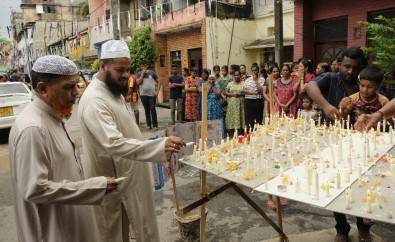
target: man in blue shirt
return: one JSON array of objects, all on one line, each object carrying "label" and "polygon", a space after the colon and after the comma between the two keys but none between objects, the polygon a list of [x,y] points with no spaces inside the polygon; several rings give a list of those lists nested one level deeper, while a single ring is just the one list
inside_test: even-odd
[{"label": "man in blue shirt", "polygon": [[184,78],[180,75],[178,75],[178,66],[174,64],[172,66],[172,75],[170,76],[169,77],[167,81],[170,89],[170,102],[171,116],[173,126],[175,123],[175,111],[177,108],[177,119],[180,123],[182,120],[182,104],[183,100],[182,93],[185,83],[184,82]]},{"label": "man in blue shirt", "polygon": [[[339,73],[331,72],[318,76],[306,85],[306,91],[309,97],[312,99],[321,107],[325,114],[323,117],[328,123],[341,117],[338,108],[339,104],[344,97],[349,96],[359,91],[358,81],[358,76],[360,72],[366,65],[367,61],[363,52],[360,48],[354,47],[345,50],[342,55]],[[342,242],[349,241],[348,234],[351,228],[347,221],[345,214],[334,212],[334,216],[336,220],[336,228],[337,234],[335,240],[337,242]],[[373,223],[369,220],[357,216],[357,226],[359,233],[359,241],[371,241],[370,228]]]}]

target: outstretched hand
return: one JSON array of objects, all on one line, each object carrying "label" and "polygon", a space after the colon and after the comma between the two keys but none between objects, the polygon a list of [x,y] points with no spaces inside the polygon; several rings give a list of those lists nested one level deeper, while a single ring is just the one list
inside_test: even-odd
[{"label": "outstretched hand", "polygon": [[341,115],[339,111],[334,106],[330,105],[329,106],[323,109],[323,110],[327,117],[328,117],[332,120],[338,119],[342,116],[339,115]]},{"label": "outstretched hand", "polygon": [[375,113],[373,114],[363,114],[359,116],[356,123],[354,124],[354,128],[359,131],[367,131],[376,126],[379,121],[380,121],[382,117],[379,113]]},{"label": "outstretched hand", "polygon": [[186,144],[184,140],[178,137],[174,136],[170,136],[166,139],[165,146],[165,152],[171,152],[178,153],[181,148],[186,146]]}]

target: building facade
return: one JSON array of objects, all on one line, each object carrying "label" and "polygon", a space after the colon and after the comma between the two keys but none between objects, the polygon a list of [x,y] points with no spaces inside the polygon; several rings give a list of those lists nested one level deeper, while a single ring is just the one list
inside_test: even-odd
[{"label": "building facade", "polygon": [[358,24],[358,21],[365,21],[374,22],[376,17],[380,15],[392,18],[395,18],[395,1],[391,0],[384,0],[380,1],[370,0],[366,0],[362,1],[356,0],[343,1],[339,0],[334,0],[330,2],[321,0],[295,0],[295,38],[294,59],[304,56],[315,59],[316,64],[323,61],[330,62],[335,58],[340,57],[344,50],[349,47],[365,47],[369,45],[365,29]]}]

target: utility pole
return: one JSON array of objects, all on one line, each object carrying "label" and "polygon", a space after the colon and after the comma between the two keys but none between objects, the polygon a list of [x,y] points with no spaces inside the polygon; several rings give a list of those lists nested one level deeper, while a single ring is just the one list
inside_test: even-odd
[{"label": "utility pole", "polygon": [[283,63],[284,56],[283,43],[283,13],[282,0],[274,0],[275,26],[275,60],[278,64],[280,68]]}]

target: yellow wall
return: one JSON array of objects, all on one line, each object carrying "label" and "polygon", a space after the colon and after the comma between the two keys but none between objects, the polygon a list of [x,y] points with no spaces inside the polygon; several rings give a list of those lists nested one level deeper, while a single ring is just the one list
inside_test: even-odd
[{"label": "yellow wall", "polygon": [[79,46],[74,47],[76,48],[70,48],[69,51],[69,59],[73,60],[77,60],[82,59],[83,55],[84,52],[89,50],[90,45],[89,36],[90,35],[86,34],[82,36],[81,37],[80,41],[81,45]]}]

